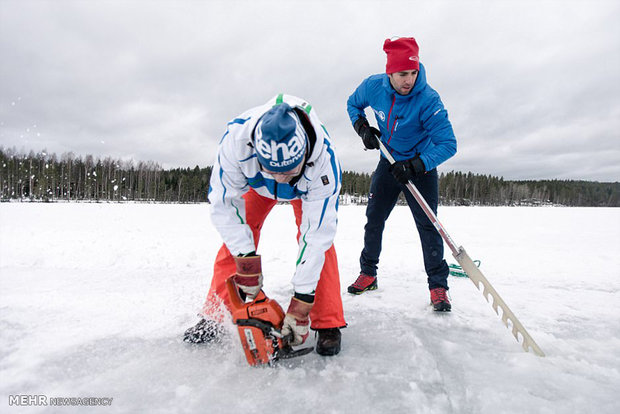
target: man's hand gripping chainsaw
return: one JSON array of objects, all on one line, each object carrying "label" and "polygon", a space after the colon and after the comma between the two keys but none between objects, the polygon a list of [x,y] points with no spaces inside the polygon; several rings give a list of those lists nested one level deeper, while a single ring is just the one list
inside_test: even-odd
[{"label": "man's hand gripping chainsaw", "polygon": [[284,336],[280,332],[285,315],[280,305],[274,300],[267,297],[261,289],[252,301],[246,303],[241,298],[237,287],[232,276],[226,280],[227,288],[230,299],[233,323],[237,325],[239,334],[248,363],[252,366],[268,364],[272,364],[278,360],[292,358],[310,353],[314,348],[308,347],[295,350],[289,345],[293,341],[292,334]]}]

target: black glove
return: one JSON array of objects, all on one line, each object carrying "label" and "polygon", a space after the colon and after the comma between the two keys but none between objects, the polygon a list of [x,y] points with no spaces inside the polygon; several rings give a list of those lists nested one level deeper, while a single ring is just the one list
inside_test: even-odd
[{"label": "black glove", "polygon": [[411,180],[413,180],[416,176],[424,174],[426,170],[423,162],[417,154],[415,157],[410,159],[396,162],[390,166],[390,171],[395,178],[402,184],[405,185]]},{"label": "black glove", "polygon": [[362,139],[365,148],[370,149],[380,149],[379,144],[377,141],[381,135],[380,131],[376,128],[370,126],[366,118],[360,116],[354,124],[354,128],[356,132]]}]

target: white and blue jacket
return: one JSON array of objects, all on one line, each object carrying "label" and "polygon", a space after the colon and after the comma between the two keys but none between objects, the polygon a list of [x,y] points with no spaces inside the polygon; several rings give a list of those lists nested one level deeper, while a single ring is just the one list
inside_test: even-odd
[{"label": "white and blue jacket", "polygon": [[387,74],[379,74],[373,75],[364,80],[350,97],[347,102],[347,110],[352,124],[360,117],[365,117],[364,109],[370,106],[374,112],[378,127],[381,133],[381,139],[397,161],[413,158],[418,153],[428,171],[433,169],[456,153],[456,139],[446,110],[437,92],[427,84],[424,65],[420,64],[420,70],[412,91],[407,95],[400,95],[392,87]]},{"label": "white and blue jacket", "polygon": [[[211,177],[209,195],[212,221],[232,255],[246,254],[255,250],[252,231],[246,222],[245,200],[241,196],[252,188],[260,195],[281,201],[302,200],[302,215],[296,269],[292,282],[297,293],[310,294],[315,290],[324,262],[325,252],[331,247],[336,233],[338,201],[341,184],[341,168],[328,134],[312,106],[300,98],[280,94],[263,105],[249,110],[229,122],[219,145]],[[302,121],[312,130],[307,132],[309,139],[307,156],[302,175],[293,185],[276,183],[271,175],[261,170],[253,143],[253,135],[256,124],[262,115],[275,105],[284,101],[306,118]]]}]

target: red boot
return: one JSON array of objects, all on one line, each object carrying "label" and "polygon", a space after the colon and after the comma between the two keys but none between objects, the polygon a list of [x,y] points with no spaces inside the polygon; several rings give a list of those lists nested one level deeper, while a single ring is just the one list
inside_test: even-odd
[{"label": "red boot", "polygon": [[448,297],[446,289],[442,288],[435,288],[430,290],[431,302],[435,311],[440,311],[447,312],[451,311],[451,304]]},{"label": "red boot", "polygon": [[348,287],[348,291],[349,293],[358,295],[366,291],[375,290],[378,288],[377,281],[377,276],[369,276],[362,273],[353,284]]}]

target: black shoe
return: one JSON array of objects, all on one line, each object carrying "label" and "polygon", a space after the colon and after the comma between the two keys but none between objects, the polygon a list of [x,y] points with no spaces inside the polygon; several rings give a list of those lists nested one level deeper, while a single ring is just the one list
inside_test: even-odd
[{"label": "black shoe", "polygon": [[341,333],[339,328],[329,328],[327,329],[317,329],[318,337],[316,344],[316,351],[319,355],[326,356],[331,356],[335,355],[339,353],[341,348]]},{"label": "black shoe", "polygon": [[358,277],[355,282],[348,287],[348,291],[349,293],[358,295],[364,292],[372,290],[376,290],[378,286],[377,281],[377,276],[369,276],[362,273]]},{"label": "black shoe", "polygon": [[224,331],[223,325],[222,324],[212,320],[201,319],[196,325],[186,330],[184,334],[183,341],[189,343],[200,344],[198,343],[220,342]]}]

